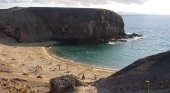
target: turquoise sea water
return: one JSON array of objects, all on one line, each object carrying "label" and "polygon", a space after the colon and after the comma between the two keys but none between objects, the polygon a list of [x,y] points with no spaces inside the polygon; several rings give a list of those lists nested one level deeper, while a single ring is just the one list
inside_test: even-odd
[{"label": "turquoise sea water", "polygon": [[136,33],[141,34],[143,35],[143,39],[131,39],[127,41],[129,42],[115,42],[117,43],[112,42],[107,44],[93,45],[58,45],[52,48],[52,49],[56,54],[58,56],[68,59],[74,60],[77,62],[79,62],[94,65],[104,67],[112,68],[116,68],[120,69],[132,63],[138,59],[154,54],[161,52],[166,51],[170,49],[170,16],[152,16],[147,15],[147,16],[124,15],[121,17],[123,17],[125,24],[125,31],[128,33],[132,33],[132,32]]}]

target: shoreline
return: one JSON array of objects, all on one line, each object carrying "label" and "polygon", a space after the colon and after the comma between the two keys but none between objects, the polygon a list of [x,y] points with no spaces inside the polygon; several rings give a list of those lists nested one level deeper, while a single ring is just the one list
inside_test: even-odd
[{"label": "shoreline", "polygon": [[[18,43],[9,41],[8,43],[4,44],[0,44],[0,63],[10,65],[12,70],[10,71],[15,71],[14,74],[25,75],[25,74],[29,76],[30,77],[36,78],[39,75],[43,77],[44,79],[48,79],[65,75],[72,74],[76,76],[80,79],[81,79],[83,72],[86,76],[86,81],[94,81],[94,76],[97,75],[98,75],[98,79],[100,78],[104,78],[108,76],[109,76],[117,71],[116,69],[112,69],[94,66],[86,64],[75,62],[71,60],[66,60],[68,59],[61,58],[56,55],[49,50],[49,47],[55,44],[56,44],[56,42],[48,41],[49,42],[33,43]],[[0,41],[6,41],[7,39],[5,40],[0,38]],[[36,68],[38,67],[42,68],[40,69]],[[14,54],[15,52],[15,56]]]},{"label": "shoreline", "polygon": [[81,66],[95,68],[93,69],[100,70],[110,72],[116,72],[120,69],[115,69],[102,67],[88,64],[75,62],[74,60],[65,59],[56,55],[50,50],[48,49],[51,47],[42,47],[43,50],[46,55],[51,58],[55,60],[60,60],[64,63],[68,64],[69,65],[76,65]]}]

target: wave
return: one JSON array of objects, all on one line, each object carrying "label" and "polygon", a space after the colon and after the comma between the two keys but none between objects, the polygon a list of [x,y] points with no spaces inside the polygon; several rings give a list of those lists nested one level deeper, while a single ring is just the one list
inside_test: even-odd
[{"label": "wave", "polygon": [[142,37],[136,37],[125,39],[121,39],[119,40],[130,41],[136,40],[143,39],[143,35]]},{"label": "wave", "polygon": [[128,35],[134,34],[132,33],[126,32],[127,36]]},{"label": "wave", "polygon": [[[137,40],[145,38],[142,36],[140,37],[136,37],[125,39],[114,40],[107,43],[108,44],[112,45],[122,42],[127,42]],[[130,34],[129,32],[128,34]],[[126,34],[127,34],[127,33],[126,32]]]},{"label": "wave", "polygon": [[107,44],[113,45],[117,43],[115,42],[108,42]]}]

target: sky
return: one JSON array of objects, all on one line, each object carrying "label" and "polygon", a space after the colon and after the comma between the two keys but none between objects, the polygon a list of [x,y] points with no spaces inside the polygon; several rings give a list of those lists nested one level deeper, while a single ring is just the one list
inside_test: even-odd
[{"label": "sky", "polygon": [[111,10],[119,13],[141,14],[148,14],[165,15],[170,15],[170,0],[0,0],[0,9],[8,8],[17,6],[20,7],[71,7],[88,8],[102,8]]}]

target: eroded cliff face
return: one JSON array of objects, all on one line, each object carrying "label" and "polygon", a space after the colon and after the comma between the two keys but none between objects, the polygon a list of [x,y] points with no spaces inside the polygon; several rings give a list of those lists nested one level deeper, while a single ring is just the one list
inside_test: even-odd
[{"label": "eroded cliff face", "polygon": [[96,43],[107,42],[112,39],[112,38],[117,39],[124,37],[125,33],[124,32],[124,23],[121,16],[112,11],[107,10],[103,9],[93,9],[71,8],[41,8],[33,7],[31,8],[13,8],[4,10],[0,12],[0,31],[5,33],[9,36],[13,37],[14,38],[20,42],[33,42],[49,40],[61,41],[70,42],[92,43]]}]

